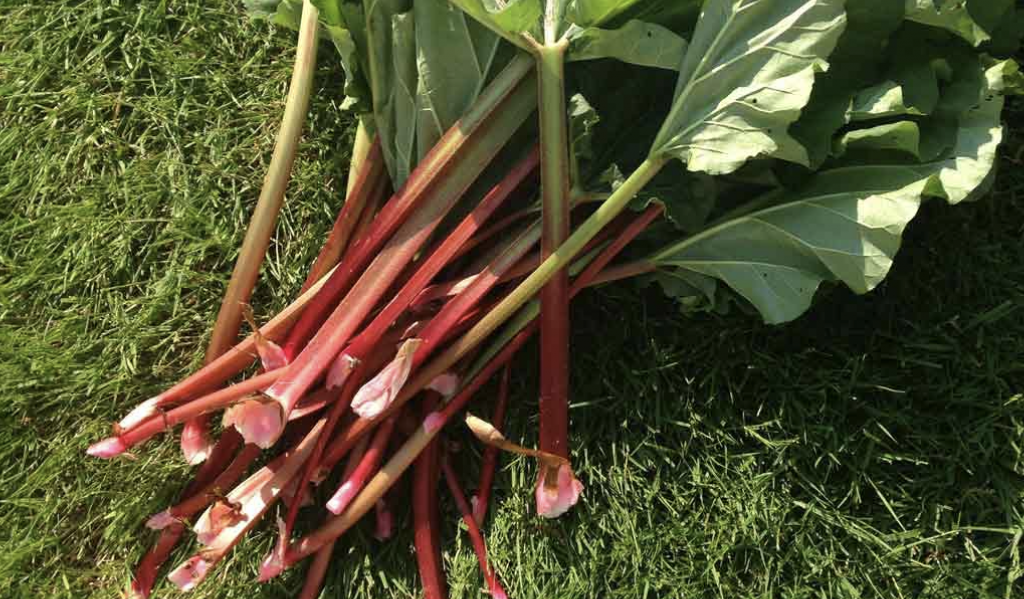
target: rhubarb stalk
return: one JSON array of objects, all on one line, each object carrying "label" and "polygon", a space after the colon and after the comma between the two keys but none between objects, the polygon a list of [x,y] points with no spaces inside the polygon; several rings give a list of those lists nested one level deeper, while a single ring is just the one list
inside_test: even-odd
[{"label": "rhubarb stalk", "polygon": [[[535,331],[535,326],[531,326],[519,333],[471,380],[463,386],[453,399],[440,411],[427,416],[422,424],[395,453],[342,514],[328,520],[322,527],[293,544],[285,553],[284,566],[288,567],[306,557],[343,534],[375,506],[376,501],[393,486],[444,426],[449,419],[466,405],[473,395],[496,370],[506,364]],[[574,294],[585,288],[601,269],[609,263],[619,251],[660,214],[660,206],[653,206],[640,216],[614,242],[604,249],[574,281],[572,290]],[[594,232],[576,239],[575,244],[568,249],[569,259],[624,207],[657,171],[660,164],[650,163],[643,166],[637,172],[623,187],[627,187],[615,204],[590,227]],[[395,403],[400,406],[429,384],[433,377],[425,382],[426,376],[418,375],[404,389]],[[431,362],[438,365],[449,352]],[[534,280],[534,290],[545,282]],[[508,317],[494,324],[495,329]],[[530,282],[529,278],[519,288]]]},{"label": "rhubarb stalk", "polygon": [[[489,117],[474,130],[472,138],[464,139],[458,123],[448,134],[460,139],[457,164],[436,185],[427,187],[429,197],[409,218],[381,251],[310,342],[287,369],[288,373],[265,394],[279,405],[282,423],[296,402],[325,371],[360,325],[427,240],[456,201],[526,119],[533,110],[533,86],[516,76],[513,81],[505,81],[482,97],[501,96],[504,101],[484,102],[490,108]],[[420,169],[432,161],[424,160],[403,189],[416,189],[431,178],[432,172]],[[443,140],[430,154],[441,152],[447,146]]]},{"label": "rhubarb stalk", "polygon": [[[489,505],[494,476],[498,465],[499,455],[498,449],[488,445],[484,450],[477,492],[472,499],[472,511],[475,522],[482,527]],[[491,421],[493,426],[500,431],[503,427],[509,396],[509,388],[511,372],[510,366],[506,364],[500,379],[498,395],[494,413]]]},{"label": "rhubarb stalk", "polygon": [[375,138],[371,143],[365,141],[369,136],[361,119],[357,132],[351,163],[352,176],[344,203],[339,213],[326,242],[317,257],[302,287],[303,292],[338,263],[348,247],[364,212],[371,203],[371,196],[384,187],[378,182],[386,177],[380,140]]},{"label": "rhubarb stalk", "polygon": [[491,596],[495,599],[507,599],[506,594],[488,559],[485,541],[472,510],[458,481],[457,475],[454,471],[447,456],[442,456],[441,464],[446,482],[450,492],[459,510],[463,520],[467,527],[472,544]]},{"label": "rhubarb stalk", "polygon": [[[544,39],[542,43],[533,42],[534,56],[537,62],[540,122],[542,215],[544,225],[542,241],[542,258],[549,258],[569,236],[570,194],[570,169],[566,115],[564,60],[569,41],[558,37],[558,24],[561,20],[562,4],[559,0],[547,0],[544,22]],[[539,436],[541,449],[568,458],[568,453],[569,317],[569,277],[567,267],[554,272],[540,292],[540,355]]]},{"label": "rhubarb stalk", "polygon": [[[447,597],[445,577],[441,562],[439,538],[439,520],[437,496],[437,463],[440,457],[440,446],[436,440],[427,445],[416,461],[413,476],[413,492],[412,503],[414,523],[414,540],[416,557],[426,599],[443,599]],[[423,416],[431,413],[439,403],[440,395],[434,392],[427,392],[424,397],[422,406]]]},{"label": "rhubarb stalk", "polygon": [[219,356],[233,345],[242,320],[242,307],[248,303],[275,226],[290,176],[303,126],[307,115],[317,50],[318,11],[309,0],[304,0],[301,17],[296,57],[282,121],[268,171],[226,293],[222,302],[208,352]]},{"label": "rhubarb stalk", "polygon": [[[151,419],[171,407],[199,397],[213,390],[254,363],[258,355],[256,349],[256,335],[252,334],[218,358],[170,388],[136,406],[117,424],[116,428],[126,430],[136,427],[146,420]],[[329,278],[328,274],[283,310],[269,322],[260,328],[260,334],[269,339],[274,340],[280,339],[306,306],[316,295]]]},{"label": "rhubarb stalk", "polygon": [[[352,287],[372,259],[385,251],[381,250],[392,236],[399,239],[409,236],[407,225],[429,206],[440,207],[459,198],[511,136],[528,115],[517,114],[528,104],[531,110],[534,103],[521,101],[533,95],[532,86],[522,86],[532,66],[528,58],[516,57],[484,91],[463,117],[448,131],[419,163],[400,190],[389,200],[374,220],[370,230],[351,257],[332,275],[316,302],[293,328],[284,349],[292,356],[323,328],[330,328],[337,311],[331,314],[331,310]],[[303,359],[296,373],[309,368],[309,357],[322,351],[316,349]],[[307,372],[294,385],[300,389],[309,377]],[[326,340],[321,338],[315,348]]]}]

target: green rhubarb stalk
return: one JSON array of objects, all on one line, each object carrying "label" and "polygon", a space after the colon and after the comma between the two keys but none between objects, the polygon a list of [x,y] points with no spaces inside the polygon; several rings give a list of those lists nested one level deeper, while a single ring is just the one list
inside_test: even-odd
[{"label": "green rhubarb stalk", "polygon": [[284,199],[285,190],[290,177],[300,136],[307,115],[316,60],[318,12],[309,0],[304,0],[302,12],[296,59],[288,94],[283,118],[267,174],[227,290],[223,299],[207,352],[219,356],[234,345],[242,320],[242,309],[249,301]]},{"label": "green rhubarb stalk", "polygon": [[[252,216],[230,281],[222,301],[206,352],[205,363],[209,364],[220,357],[235,345],[243,318],[242,313],[251,296],[283,202],[285,189],[292,170],[299,138],[307,115],[316,59],[317,44],[318,10],[307,0],[303,4],[295,62],[283,117],[271,161],[260,196]],[[185,423],[181,438],[181,447],[188,463],[196,464],[205,460],[212,449],[212,440],[209,434],[209,415],[205,415]],[[308,282],[307,287],[317,281],[317,277]]]}]

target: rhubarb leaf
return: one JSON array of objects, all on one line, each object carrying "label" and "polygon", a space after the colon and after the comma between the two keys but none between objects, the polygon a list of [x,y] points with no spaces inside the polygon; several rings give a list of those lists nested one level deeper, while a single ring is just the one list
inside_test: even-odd
[{"label": "rhubarb leaf", "polygon": [[832,52],[846,22],[843,0],[711,0],[706,5],[681,68],[673,107],[651,149],[651,157],[680,159],[692,170],[716,175],[732,173],[750,159],[761,156],[773,156],[800,163],[808,163],[806,152],[786,131],[809,100],[816,73],[827,69],[826,57]]},{"label": "rhubarb leaf", "polygon": [[368,74],[368,64],[366,60],[368,53],[364,12],[360,2],[336,0],[311,0],[312,4],[318,8],[321,25],[332,41],[340,56],[345,76],[345,80],[343,108],[365,113],[372,112],[372,102]]},{"label": "rhubarb leaf", "polygon": [[998,27],[1004,17],[1010,13],[1014,6],[1014,0],[906,0],[906,11],[907,19],[920,23],[949,31],[977,47],[992,38],[992,34]]},{"label": "rhubarb leaf", "polygon": [[[670,2],[641,2],[637,0],[572,0],[566,4],[557,0],[450,0],[453,4],[496,33],[525,50],[531,50],[534,42],[542,42],[545,37],[544,19],[546,14],[553,14],[556,22],[551,26],[558,38],[568,40],[570,44],[566,54],[566,61],[592,60],[599,58],[613,58],[632,64],[669,69],[677,69],[685,47],[685,41],[662,23],[630,19],[614,27],[602,28],[608,22],[643,4],[651,4],[654,9],[666,7]],[[695,0],[688,0],[684,5],[692,5]],[[658,16],[657,9],[651,16]]]},{"label": "rhubarb leaf", "polygon": [[[669,3],[647,0],[570,0],[565,11],[565,17],[567,21],[574,23],[581,27],[592,27],[602,25],[640,4],[665,5]],[[671,0],[672,4],[677,0]]]},{"label": "rhubarb leaf", "polygon": [[295,30],[299,28],[302,6],[302,0],[245,0],[244,5],[249,15],[256,19],[265,19],[277,25],[288,27]]},{"label": "rhubarb leaf", "polygon": [[540,24],[544,9],[541,0],[451,0],[451,2],[477,21],[512,43],[524,49],[529,49],[529,45],[523,37],[522,33],[528,33],[537,39],[541,39]]},{"label": "rhubarb leaf", "polygon": [[685,40],[666,28],[656,24],[633,20],[628,22],[618,29],[584,28],[573,26],[567,34],[570,44],[566,58],[571,61],[578,61],[605,58],[613,58],[629,64],[673,70],[678,69],[686,50]]},{"label": "rhubarb leaf", "polygon": [[848,114],[855,95],[863,88],[877,82],[885,60],[889,53],[883,50],[889,39],[903,21],[904,9],[901,0],[846,0],[847,26],[829,60],[831,69],[818,77],[810,100],[798,121],[791,127],[790,132],[807,150],[811,168],[818,168],[829,156],[834,134],[848,122]]},{"label": "rhubarb leaf", "polygon": [[[1006,81],[1016,75],[1016,64],[1006,60],[985,70],[982,84],[976,89],[977,106],[961,116],[953,149],[937,160],[919,164],[882,161],[823,170],[798,190],[777,190],[752,203],[752,210],[718,223],[657,253],[652,260],[675,277],[694,273],[719,279],[752,304],[769,324],[777,324],[795,319],[808,309],[819,286],[826,281],[842,282],[856,293],[868,293],[887,276],[900,245],[902,233],[926,197],[941,197],[953,204],[974,197],[993,172],[997,147],[1002,138],[1000,118]],[[687,293],[683,296],[692,304],[694,293]]]},{"label": "rhubarb leaf", "polygon": [[401,187],[420,160],[475,101],[491,77],[507,63],[508,52],[502,52],[501,39],[442,0],[365,0],[367,57],[374,116],[389,174],[396,189]]},{"label": "rhubarb leaf", "polygon": [[417,135],[418,157],[422,158],[447,129],[451,127],[477,98],[495,69],[500,66],[499,53],[501,39],[444,0],[420,0],[415,3],[414,11],[416,27],[415,36],[417,50],[416,65],[418,73],[417,96]]}]

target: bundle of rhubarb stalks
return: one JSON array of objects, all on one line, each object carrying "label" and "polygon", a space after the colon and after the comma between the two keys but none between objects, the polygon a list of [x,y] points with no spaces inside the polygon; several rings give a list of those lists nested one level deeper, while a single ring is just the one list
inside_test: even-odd
[{"label": "bundle of rhubarb stalks", "polygon": [[[956,204],[981,197],[993,178],[1005,96],[1020,89],[1015,53],[1024,16],[1010,0],[261,0],[248,3],[254,15],[298,30],[297,55],[278,141],[201,369],[133,408],[87,453],[104,459],[141,451],[143,442],[181,427],[181,449],[197,470],[177,503],[148,519],[159,538],[134,572],[129,595],[147,598],[173,548],[194,534],[200,548],[167,576],[182,591],[199,586],[225,555],[264,519],[276,520],[280,538],[259,568],[261,581],[308,560],[302,598],[318,597],[336,542],[363,517],[375,518],[378,537],[390,537],[398,509],[411,509],[418,566],[427,598],[446,597],[439,533],[439,493],[447,487],[467,527],[490,595],[507,596],[486,554],[483,532],[500,450],[536,459],[535,514],[553,519],[577,503],[584,487],[572,465],[569,437],[570,301],[584,289],[630,278],[659,287],[689,312],[740,308],[773,324],[789,322],[809,309],[820,286],[841,286],[866,294],[887,277],[904,231],[925,200]],[[317,53],[339,53],[346,79],[344,105],[358,121],[346,193],[332,230],[293,303],[259,327],[248,304],[277,219],[306,117]],[[512,358],[536,336],[539,343],[539,431],[519,445],[502,436]],[[445,434],[466,425],[485,447],[478,472],[454,472]],[[489,391],[473,417],[467,410],[484,385]],[[301,537],[294,532],[299,515],[312,531]],[[474,477],[472,499],[466,499],[466,476]]]}]

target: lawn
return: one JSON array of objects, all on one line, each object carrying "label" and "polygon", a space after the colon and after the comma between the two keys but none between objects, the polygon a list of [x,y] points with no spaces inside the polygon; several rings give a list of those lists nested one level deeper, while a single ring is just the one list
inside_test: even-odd
[{"label": "lawn", "polygon": [[[812,313],[788,327],[769,327],[742,313],[686,317],[654,291],[622,284],[583,295],[575,307],[573,436],[586,497],[572,515],[551,523],[531,516],[532,465],[507,459],[499,476],[494,516],[485,527],[495,563],[513,597],[1003,598],[1024,596],[1021,555],[1024,532],[1024,295],[1024,107],[1018,102],[1008,113],[1009,127],[995,191],[982,201],[953,209],[932,203],[912,225],[889,282],[866,298],[838,289],[823,293]],[[293,35],[244,18],[239,2],[87,0],[27,4],[5,0],[0,1],[0,586],[0,597],[115,597],[154,535],[141,522],[170,502],[189,476],[171,436],[148,444],[131,460],[86,460],[83,452],[126,408],[200,363],[205,340],[270,155],[291,66]],[[316,96],[284,213],[254,302],[259,316],[270,316],[299,287],[340,202],[352,122],[339,108],[343,74],[326,44],[315,82]],[[415,597],[419,587],[406,515],[404,533],[382,545],[360,526],[339,545],[324,597]],[[265,525],[227,559],[193,597],[292,597],[304,580],[301,567],[264,586],[254,582],[258,564],[274,537]],[[482,597],[482,582],[466,536],[447,501],[444,556],[453,598]],[[510,437],[531,444],[535,423],[535,349],[517,361]],[[465,473],[475,473],[473,444],[464,443]],[[157,596],[176,594],[162,583]]]}]

